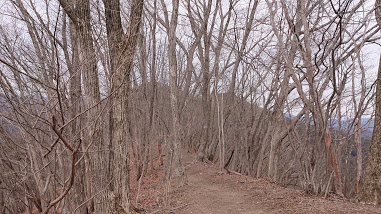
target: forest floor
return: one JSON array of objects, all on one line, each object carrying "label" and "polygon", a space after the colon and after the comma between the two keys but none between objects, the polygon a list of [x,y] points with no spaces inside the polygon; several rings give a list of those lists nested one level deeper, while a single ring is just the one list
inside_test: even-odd
[{"label": "forest floor", "polygon": [[[333,197],[324,198],[307,194],[304,191],[287,188],[271,183],[264,179],[256,179],[232,173],[230,174],[225,172],[221,173],[217,166],[213,164],[202,163],[194,161],[192,155],[186,154],[185,163],[186,168],[187,184],[180,188],[177,188],[170,184],[162,182],[163,178],[162,169],[158,168],[147,175],[141,182],[139,193],[139,200],[137,206],[144,209],[146,213],[151,213],[208,214],[222,214],[227,213],[231,214],[240,213],[248,214],[263,213],[369,213],[381,213],[381,207],[372,206]],[[135,203],[138,185],[138,181],[132,182],[132,194]]]}]

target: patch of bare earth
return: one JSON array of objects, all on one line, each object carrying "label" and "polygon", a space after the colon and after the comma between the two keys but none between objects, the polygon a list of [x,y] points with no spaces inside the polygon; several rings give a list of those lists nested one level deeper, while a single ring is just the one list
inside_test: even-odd
[{"label": "patch of bare earth", "polygon": [[[139,207],[144,207],[146,213],[154,213],[209,214],[240,213],[244,214],[267,213],[370,213],[381,213],[381,208],[375,206],[356,203],[341,199],[333,198],[323,198],[308,195],[303,191],[285,188],[269,182],[263,179],[256,179],[234,174],[220,173],[217,167],[212,164],[201,163],[193,161],[186,162],[187,178],[187,184],[181,188],[169,187],[157,179],[163,177],[151,175],[156,179],[148,178],[141,186]],[[134,195],[136,195],[136,188],[134,188]],[[162,173],[161,169],[156,173]],[[186,157],[189,161],[190,156]]]}]

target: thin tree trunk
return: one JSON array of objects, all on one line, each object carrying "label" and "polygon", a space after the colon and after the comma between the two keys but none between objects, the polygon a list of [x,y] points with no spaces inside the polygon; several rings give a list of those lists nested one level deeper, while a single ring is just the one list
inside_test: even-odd
[{"label": "thin tree trunk", "polygon": [[179,136],[179,127],[179,117],[177,95],[177,68],[176,45],[176,31],[178,16],[179,0],[172,0],[173,8],[171,19],[170,28],[168,33],[169,47],[168,53],[169,61],[170,88],[170,96],[172,119],[172,131],[171,148],[173,156],[172,158],[173,160],[175,180],[178,186],[182,186],[185,181],[185,168],[183,167],[181,153],[181,148],[182,148]]},{"label": "thin tree trunk", "polygon": [[[156,33],[157,18],[156,16],[157,8],[157,1],[155,0],[154,3],[153,23],[151,31],[152,35],[152,60],[150,70],[151,93],[150,102],[150,122],[149,127],[150,125],[150,131],[149,135],[151,140],[153,141],[158,140],[154,138],[155,132],[156,106],[155,108],[156,92],[157,88],[156,77]],[[151,168],[153,171],[153,159],[152,157]],[[159,161],[161,159],[161,155],[162,154],[158,153],[159,157]],[[159,147],[159,141],[157,141]]]},{"label": "thin tree trunk", "polygon": [[359,192],[360,187],[360,183],[363,171],[362,168],[363,157],[362,156],[362,148],[361,131],[361,117],[356,120],[358,120],[355,126],[354,127],[355,132],[354,133],[354,137],[357,149],[357,169],[356,178],[355,189],[355,193],[358,194]]}]

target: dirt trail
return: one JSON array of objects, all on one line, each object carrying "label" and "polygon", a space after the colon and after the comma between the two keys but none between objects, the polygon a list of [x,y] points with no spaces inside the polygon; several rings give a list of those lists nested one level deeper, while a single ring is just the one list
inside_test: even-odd
[{"label": "dirt trail", "polygon": [[[187,184],[180,188],[171,187],[168,195],[164,191],[166,185],[161,182],[163,176],[162,167],[157,166],[155,173],[151,173],[142,183],[142,187],[140,195],[139,207],[143,207],[147,213],[206,214],[235,214],[288,213],[292,214],[297,213],[309,214],[332,213],[381,213],[381,208],[375,206],[352,202],[338,198],[324,198],[315,196],[311,196],[302,191],[289,188],[285,188],[269,182],[264,179],[256,179],[245,176],[235,175],[237,174],[220,173],[217,166],[213,164],[195,162],[192,155],[186,154],[185,160],[187,179]],[[136,189],[133,188],[133,195],[136,195]],[[131,185],[135,187],[138,185]]]},{"label": "dirt trail", "polygon": [[[268,211],[257,202],[253,196],[252,192],[234,187],[231,183],[222,178],[228,175],[218,173],[215,169],[204,170],[204,167],[199,167],[194,165],[188,168],[188,185],[185,189],[185,195],[187,196],[189,205],[177,213],[222,213],[220,214],[229,213],[243,213],[247,214],[256,213],[268,213]],[[233,181],[236,186],[248,181],[245,180],[235,182]]]},{"label": "dirt trail", "polygon": [[286,188],[277,185],[269,182],[263,179],[256,179],[244,176],[234,174],[220,173],[218,169],[215,165],[195,162],[188,162],[186,167],[187,171],[187,185],[181,189],[174,191],[172,198],[177,205],[171,211],[171,213],[188,214],[238,214],[285,213],[377,213],[381,213],[381,208],[373,206],[356,203],[336,198],[330,198],[328,199],[307,195],[304,191]]}]

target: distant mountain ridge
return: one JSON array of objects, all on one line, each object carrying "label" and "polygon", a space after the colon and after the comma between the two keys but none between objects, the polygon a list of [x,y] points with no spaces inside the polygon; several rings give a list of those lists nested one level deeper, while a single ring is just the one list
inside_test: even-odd
[{"label": "distant mountain ridge", "polygon": [[[371,139],[374,127],[374,118],[362,118],[361,121],[361,125],[365,131],[363,131],[361,136],[364,138]],[[338,128],[339,126],[338,120],[334,119],[330,121],[330,124],[332,128]],[[343,127],[348,126],[352,123],[353,119],[345,119],[347,120],[342,120],[342,125],[345,126]],[[295,115],[291,115],[287,113],[283,114],[288,118],[292,118],[296,117]],[[304,120],[304,117],[302,117],[301,120]],[[313,124],[313,122],[310,123]]]},{"label": "distant mountain ridge", "polygon": [[[372,136],[373,131],[374,127],[374,118],[362,118],[361,121],[361,127],[366,131],[363,131],[361,136],[364,138],[366,138],[370,139]],[[342,123],[343,125],[347,125],[348,126],[352,123],[353,119],[346,119],[348,120],[343,120]],[[338,127],[338,125],[334,125],[334,127]],[[336,122],[335,124],[337,124]],[[353,130],[353,127],[352,128]],[[352,133],[352,130],[351,131]]]},{"label": "distant mountain ridge", "polygon": [[370,118],[363,118],[361,121],[362,126],[366,128],[368,124],[367,124],[369,120],[369,127],[366,131],[362,133],[362,137],[366,138],[370,138],[369,139],[373,136],[372,135],[374,128],[374,119],[373,117],[370,121]]}]

